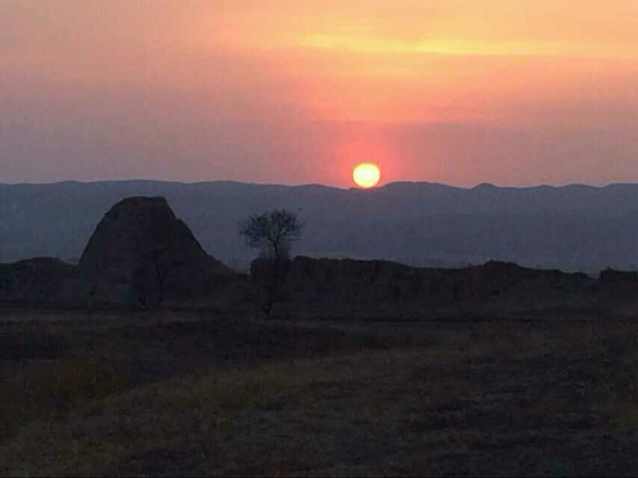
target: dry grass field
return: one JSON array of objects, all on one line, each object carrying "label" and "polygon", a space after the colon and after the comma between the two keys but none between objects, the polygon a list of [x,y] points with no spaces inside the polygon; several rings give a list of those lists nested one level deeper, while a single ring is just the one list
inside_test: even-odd
[{"label": "dry grass field", "polygon": [[428,475],[549,476],[638,475],[638,323],[627,321],[551,321],[447,321],[397,324],[381,323],[319,323],[269,322],[212,316],[203,312],[158,311],[138,314],[5,311],[0,328],[0,474],[4,476],[87,476],[259,475],[278,476]]}]

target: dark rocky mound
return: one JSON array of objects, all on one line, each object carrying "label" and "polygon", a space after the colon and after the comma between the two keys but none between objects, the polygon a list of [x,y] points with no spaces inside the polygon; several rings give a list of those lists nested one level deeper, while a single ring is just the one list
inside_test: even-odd
[{"label": "dark rocky mound", "polygon": [[621,271],[608,268],[600,273],[597,289],[601,309],[608,310],[609,308],[621,306],[625,315],[630,315],[635,318],[638,314],[638,272],[634,271]]},{"label": "dark rocky mound", "polygon": [[108,303],[149,306],[165,303],[181,302],[203,297],[227,286],[234,274],[228,268],[205,252],[186,224],[177,218],[164,198],[133,197],[119,202],[105,215],[90,240],[80,260],[79,271],[90,286],[90,300],[95,303]]},{"label": "dark rocky mound", "polygon": [[51,258],[35,258],[11,264],[0,264],[0,302],[9,303],[54,304],[70,305],[81,301],[81,297],[86,291],[86,287],[83,287],[76,267],[59,260]]},{"label": "dark rocky mound", "polygon": [[600,282],[602,286],[610,285],[625,284],[638,284],[638,272],[634,271],[620,271],[612,269],[606,269],[600,273]]},{"label": "dark rocky mound", "polygon": [[[524,268],[511,263],[489,262],[482,266],[454,269],[416,268],[392,262],[320,259],[298,257],[287,264],[286,269],[280,276],[285,276],[275,297],[274,312],[292,316],[306,316],[330,318],[350,317],[357,318],[425,318],[442,313],[482,314],[509,313],[515,310],[584,305],[594,280],[583,274],[570,274],[552,270],[540,270]],[[252,272],[253,282],[262,289],[261,300],[269,295],[268,284],[273,280],[268,261],[258,260],[253,263]]]}]

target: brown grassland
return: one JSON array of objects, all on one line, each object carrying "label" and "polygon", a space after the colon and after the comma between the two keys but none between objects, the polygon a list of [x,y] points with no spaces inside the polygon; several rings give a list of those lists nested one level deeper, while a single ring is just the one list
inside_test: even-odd
[{"label": "brown grassland", "polygon": [[507,476],[638,475],[638,322],[615,320],[452,321],[396,323],[309,323],[241,319],[205,313],[166,310],[146,313],[21,311],[0,311],[0,476],[95,476],[252,475],[285,476],[422,475],[503,475]]}]

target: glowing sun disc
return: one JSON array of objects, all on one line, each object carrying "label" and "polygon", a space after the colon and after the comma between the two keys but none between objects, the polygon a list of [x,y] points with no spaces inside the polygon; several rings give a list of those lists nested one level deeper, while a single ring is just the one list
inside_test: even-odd
[{"label": "glowing sun disc", "polygon": [[376,164],[370,163],[363,163],[356,166],[353,171],[353,180],[358,186],[364,189],[368,189],[374,187],[379,183],[381,176],[380,168]]}]

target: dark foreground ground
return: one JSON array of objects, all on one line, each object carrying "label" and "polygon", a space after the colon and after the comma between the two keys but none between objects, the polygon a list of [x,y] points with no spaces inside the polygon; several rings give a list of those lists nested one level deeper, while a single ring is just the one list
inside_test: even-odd
[{"label": "dark foreground ground", "polygon": [[163,311],[143,314],[0,311],[0,475],[201,475],[206,474],[323,476],[328,475],[638,475],[638,323],[623,321],[512,321],[345,324],[301,324],[242,320],[197,313]]}]

